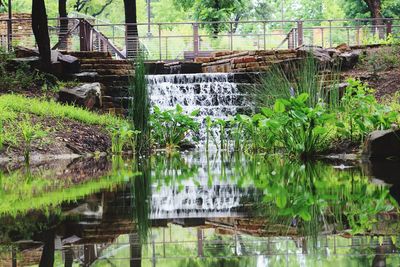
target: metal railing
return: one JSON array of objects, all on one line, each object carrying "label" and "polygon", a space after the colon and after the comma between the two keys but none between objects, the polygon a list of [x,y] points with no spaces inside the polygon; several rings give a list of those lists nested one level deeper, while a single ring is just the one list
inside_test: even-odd
[{"label": "metal railing", "polygon": [[[391,34],[395,35],[400,33],[400,19],[351,19],[329,20],[287,20],[265,21],[238,21],[163,23],[113,24],[96,24],[83,18],[61,18],[59,19],[49,19],[49,30],[51,43],[53,48],[86,51],[108,51],[118,58],[134,57],[136,47],[139,42],[146,52],[148,60],[175,60],[192,59],[199,56],[207,56],[216,51],[239,51],[295,48],[304,45],[315,45],[325,47],[334,47],[342,43],[353,45],[374,44],[380,42]],[[30,20],[11,19],[0,20],[0,46],[9,50],[12,46],[19,45],[30,47],[35,47],[34,37],[29,26]],[[62,27],[61,21],[68,21],[68,27]]]}]

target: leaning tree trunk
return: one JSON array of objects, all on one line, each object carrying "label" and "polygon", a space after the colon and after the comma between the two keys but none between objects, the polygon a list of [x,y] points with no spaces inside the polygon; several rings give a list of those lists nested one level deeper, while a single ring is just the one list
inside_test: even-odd
[{"label": "leaning tree trunk", "polygon": [[49,40],[48,24],[46,10],[44,0],[32,0],[32,28],[38,48],[42,64],[42,67],[46,69],[50,69],[51,59],[50,38]]},{"label": "leaning tree trunk", "polygon": [[124,0],[125,13],[126,33],[126,56],[129,58],[135,58],[138,52],[139,48],[138,29],[137,25],[136,0]]},{"label": "leaning tree trunk", "polygon": [[68,48],[68,40],[66,36],[65,38],[67,31],[68,33],[68,21],[67,17],[68,15],[66,5],[67,0],[59,0],[59,7],[58,5],[59,11],[59,20],[60,18],[59,24],[60,28],[59,29],[59,41],[61,42],[59,48],[59,49],[63,50],[67,50]]},{"label": "leaning tree trunk", "polygon": [[381,0],[364,0],[366,3],[371,14],[371,18],[373,18],[374,19],[372,23],[373,27],[373,32],[374,34],[378,33],[380,39],[386,38],[385,37],[385,33],[383,25],[384,25],[384,21],[381,10]]}]

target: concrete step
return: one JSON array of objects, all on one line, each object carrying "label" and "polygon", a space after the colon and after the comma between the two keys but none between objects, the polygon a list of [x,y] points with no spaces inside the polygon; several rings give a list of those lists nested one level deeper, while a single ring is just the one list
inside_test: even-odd
[{"label": "concrete step", "polygon": [[83,69],[83,71],[88,72],[96,72],[100,75],[132,75],[134,74],[134,70],[124,69]]},{"label": "concrete step", "polygon": [[83,58],[79,61],[81,61],[81,64],[116,64],[120,65],[121,64],[126,65],[130,64],[128,61],[124,60],[119,60],[104,58]]},{"label": "concrete step", "polygon": [[111,53],[107,52],[89,51],[66,51],[68,52],[63,52],[63,54],[67,54],[73,56],[74,56],[80,59],[112,59],[112,57]]},{"label": "concrete step", "polygon": [[90,64],[85,63],[81,64],[81,69],[127,69],[132,70],[134,69],[131,64],[127,63],[128,64],[102,64],[92,63]]}]

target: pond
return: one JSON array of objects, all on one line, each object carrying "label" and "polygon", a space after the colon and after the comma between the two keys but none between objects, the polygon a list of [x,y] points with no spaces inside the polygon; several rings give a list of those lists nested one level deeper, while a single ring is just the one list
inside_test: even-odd
[{"label": "pond", "polygon": [[110,158],[63,160],[20,169],[9,166],[0,173],[0,266],[53,266],[88,266],[386,266],[398,266],[400,262],[398,239],[400,231],[398,208],[400,185],[397,180],[400,173],[396,164],[381,163],[367,164],[335,162],[302,162],[276,155],[193,151],[168,154],[159,152],[148,158],[128,159]]}]

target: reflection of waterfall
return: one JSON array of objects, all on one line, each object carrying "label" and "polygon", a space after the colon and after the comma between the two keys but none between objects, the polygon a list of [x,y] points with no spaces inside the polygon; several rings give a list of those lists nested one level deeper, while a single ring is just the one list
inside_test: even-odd
[{"label": "reflection of waterfall", "polygon": [[[252,184],[242,181],[241,186],[238,186],[237,179],[241,179],[234,172],[234,165],[244,163],[242,158],[236,158],[232,155],[222,156],[218,153],[212,153],[209,156],[201,153],[189,153],[180,155],[178,162],[171,157],[169,161],[163,162],[163,166],[170,166],[158,172],[153,172],[153,176],[159,182],[153,184],[151,204],[151,219],[179,218],[199,218],[224,217],[232,217],[244,215],[246,204],[254,202],[261,194]],[[179,167],[181,171],[173,171]],[[192,172],[193,168],[197,171]]]},{"label": "reflection of waterfall", "polygon": [[[224,118],[239,113],[243,113],[249,110],[249,104],[243,91],[244,86],[243,82],[248,82],[249,76],[246,81],[242,76],[239,80],[238,74],[216,73],[214,74],[189,74],[167,75],[148,75],[148,81],[152,104],[159,106],[162,110],[174,108],[178,104],[182,106],[184,111],[188,113],[198,109],[200,110],[199,121],[204,123],[205,117],[209,116],[212,118]],[[201,136],[204,135],[204,127],[202,127]]]},{"label": "reflection of waterfall", "polygon": [[253,190],[245,189],[239,189],[237,186],[230,185],[221,186],[217,185],[209,188],[205,187],[194,187],[188,186],[180,190],[176,187],[162,187],[157,193],[153,193],[151,207],[152,217],[157,219],[164,218],[177,218],[222,217],[238,215],[237,210],[244,204],[240,202],[242,198],[251,194]]}]

